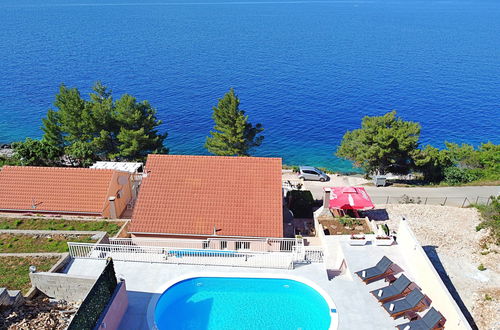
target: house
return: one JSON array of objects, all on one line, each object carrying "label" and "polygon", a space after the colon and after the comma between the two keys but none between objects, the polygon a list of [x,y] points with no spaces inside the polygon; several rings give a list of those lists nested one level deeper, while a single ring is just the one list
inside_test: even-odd
[{"label": "house", "polygon": [[133,237],[192,238],[202,239],[218,237],[283,237],[283,209],[281,171],[281,158],[166,155],[153,155],[148,156],[141,188],[134,210],[129,230]]},{"label": "house", "polygon": [[131,199],[132,194],[129,177],[129,173],[112,170],[80,168],[44,167],[18,166],[4,166],[0,172],[0,212],[55,214],[93,216],[111,218],[116,218],[121,216]]}]

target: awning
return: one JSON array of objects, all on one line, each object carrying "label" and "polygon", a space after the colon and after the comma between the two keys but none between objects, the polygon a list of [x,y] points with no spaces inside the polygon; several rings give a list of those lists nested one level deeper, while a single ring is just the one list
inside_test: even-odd
[{"label": "awning", "polygon": [[373,209],[374,206],[369,196],[366,192],[364,188],[360,187],[333,187],[329,188],[325,188],[325,190],[330,189],[330,200],[329,207],[332,209],[353,209],[358,210]]}]

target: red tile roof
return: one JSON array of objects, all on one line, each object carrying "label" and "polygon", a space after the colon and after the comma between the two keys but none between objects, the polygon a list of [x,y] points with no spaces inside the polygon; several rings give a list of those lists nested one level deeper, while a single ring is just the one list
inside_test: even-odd
[{"label": "red tile roof", "polygon": [[90,214],[102,212],[107,202],[109,187],[115,171],[111,170],[102,170],[83,168],[71,168],[16,166],[4,166],[0,172],[0,210],[26,211],[39,212],[48,211],[66,213],[81,213]]},{"label": "red tile roof", "polygon": [[196,235],[213,235],[214,225],[217,229],[217,235],[224,236],[269,237],[283,237],[282,199],[281,158],[198,156],[164,155],[149,155],[146,164],[147,177],[143,179],[138,200],[135,207],[129,232],[135,233],[154,233]]}]

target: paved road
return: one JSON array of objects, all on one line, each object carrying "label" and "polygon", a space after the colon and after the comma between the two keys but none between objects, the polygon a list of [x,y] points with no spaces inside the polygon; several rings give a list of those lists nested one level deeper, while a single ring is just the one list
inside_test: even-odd
[{"label": "paved road", "polygon": [[[427,200],[427,204],[442,204],[454,206],[467,206],[468,204],[477,202],[485,204],[490,196],[496,196],[500,195],[500,186],[477,186],[455,187],[440,187],[432,188],[414,187],[410,188],[400,187],[380,187],[366,186],[365,188],[375,204],[393,203],[397,203],[403,195],[411,197],[416,201],[419,199],[422,204]],[[319,182],[305,181],[303,189],[310,190],[316,199],[322,199],[323,192],[323,188],[333,186],[328,182],[323,183]]]}]

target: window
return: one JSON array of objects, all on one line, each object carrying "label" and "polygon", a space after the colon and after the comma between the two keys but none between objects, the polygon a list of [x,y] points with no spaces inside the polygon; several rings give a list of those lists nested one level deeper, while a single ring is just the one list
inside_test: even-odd
[{"label": "window", "polygon": [[245,242],[239,241],[237,242],[236,243],[236,250],[242,250],[242,249],[246,250],[250,249],[250,242]]},{"label": "window", "polygon": [[202,246],[203,249],[208,249],[209,247],[209,242],[207,241],[203,241]]},{"label": "window", "polygon": [[220,249],[227,249],[227,241],[220,241]]},{"label": "window", "polygon": [[318,173],[314,171],[308,170],[304,170],[303,172],[307,174],[316,175],[318,175]]}]

